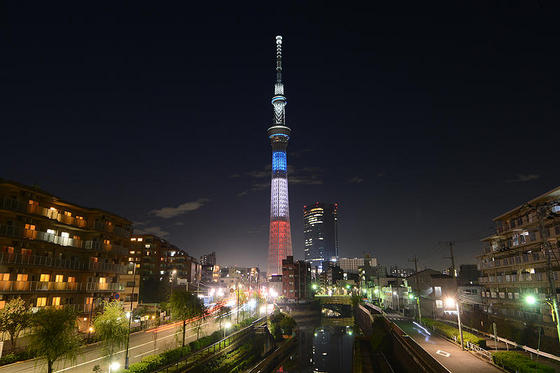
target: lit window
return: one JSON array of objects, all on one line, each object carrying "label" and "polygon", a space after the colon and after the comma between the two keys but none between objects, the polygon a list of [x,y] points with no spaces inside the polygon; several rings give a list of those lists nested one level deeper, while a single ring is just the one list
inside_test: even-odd
[{"label": "lit window", "polygon": [[5,281],[9,281],[10,273],[0,273],[0,280]]},{"label": "lit window", "polygon": [[35,230],[36,227],[34,226],[36,225],[26,224],[25,225],[25,229],[28,230]]},{"label": "lit window", "polygon": [[63,275],[56,275],[55,278],[55,282],[63,282]]},{"label": "lit window", "polygon": [[36,203],[32,200],[29,200],[28,203],[29,204],[33,204]]},{"label": "lit window", "polygon": [[64,215],[67,216],[72,216],[72,213],[68,211],[64,211]]},{"label": "lit window", "polygon": [[73,283],[76,282],[76,278],[74,277],[70,277],[70,275],[67,279],[68,284],[69,283]]},{"label": "lit window", "polygon": [[135,254],[135,251],[131,251],[128,253],[132,254]]},{"label": "lit window", "polygon": [[37,307],[41,307],[46,306],[47,300],[47,298],[45,297],[38,297],[37,300],[36,305]]},{"label": "lit window", "polygon": [[87,297],[85,300],[85,304],[92,304],[93,302],[93,297]]},{"label": "lit window", "polygon": [[140,264],[136,264],[136,268],[140,268]]},{"label": "lit window", "polygon": [[106,245],[110,245],[110,240],[104,240],[104,244]]},{"label": "lit window", "polygon": [[101,284],[105,284],[106,282],[106,277],[100,277],[99,279],[99,283]]},{"label": "lit window", "polygon": [[131,241],[136,241],[136,238],[131,238]]},{"label": "lit window", "polygon": [[434,288],[434,292],[436,297],[441,297],[442,295],[441,287],[437,286],[435,287]]},{"label": "lit window", "polygon": [[145,247],[145,248],[149,248],[152,246],[150,244],[146,244]]},{"label": "lit window", "polygon": [[67,232],[62,232],[61,235],[61,237],[68,238],[69,238],[69,233]]},{"label": "lit window", "polygon": [[60,297],[53,297],[52,300],[52,305],[55,306],[59,306],[60,304]]},{"label": "lit window", "polygon": [[138,242],[142,242],[143,240],[143,238],[138,238],[137,240]]},{"label": "lit window", "polygon": [[47,229],[47,233],[49,234],[53,234],[54,235],[55,234],[55,230],[51,229]]},{"label": "lit window", "polygon": [[441,300],[436,300],[436,308],[443,308],[443,301]]},{"label": "lit window", "polygon": [[50,279],[50,274],[41,274],[40,277],[40,281],[43,282],[48,282]]},{"label": "lit window", "polygon": [[28,274],[17,274],[17,281],[24,282],[28,280]]},{"label": "lit window", "polygon": [[0,302],[0,309],[3,309],[5,306],[5,301],[3,300],[1,301]]},{"label": "lit window", "polygon": [[32,250],[31,249],[27,249],[23,248],[21,250],[21,255],[24,256],[30,256],[32,254]]}]

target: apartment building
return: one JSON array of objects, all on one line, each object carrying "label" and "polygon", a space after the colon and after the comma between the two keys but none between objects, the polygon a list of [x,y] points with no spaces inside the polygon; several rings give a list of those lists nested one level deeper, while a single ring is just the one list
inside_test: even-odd
[{"label": "apartment building", "polygon": [[133,307],[139,301],[143,303],[158,303],[166,300],[171,286],[188,286],[190,291],[197,288],[193,284],[200,282],[202,273],[200,264],[183,250],[156,235],[148,234],[133,234],[130,238],[130,248],[128,254],[128,262],[136,266],[135,270],[129,269],[126,276],[127,284],[125,295],[126,305],[132,300]]},{"label": "apartment building", "polygon": [[364,266],[365,262],[369,262],[369,265],[373,267],[377,266],[377,259],[372,257],[365,257],[359,258],[341,258],[338,260],[338,264],[342,270],[346,273],[359,274],[359,268]]},{"label": "apartment building", "polygon": [[[559,295],[557,285],[560,278],[560,266],[558,260],[560,253],[558,246],[560,235],[560,186],[519,206],[495,218],[496,233],[482,240],[485,244],[483,252],[478,258],[478,265],[481,272],[480,283],[482,290],[483,309],[490,315],[516,322],[521,329],[528,322],[542,326],[547,335],[554,335],[555,331],[550,309],[546,300]],[[524,300],[529,294],[537,301],[528,305]],[[550,248],[550,265],[547,264],[547,244]],[[552,283],[548,279],[549,271]]]},{"label": "apartment building", "polygon": [[120,276],[127,273],[127,257],[132,225],[130,221],[112,213],[98,209],[84,207],[63,200],[38,188],[0,179],[0,309],[12,298],[20,297],[34,307],[57,306],[69,306],[85,316],[79,319],[83,327],[89,323],[89,315],[92,310],[92,304],[113,298],[120,298],[120,294],[125,288]]},{"label": "apartment building", "polygon": [[294,302],[303,301],[309,299],[311,295],[311,267],[309,263],[305,261],[294,261],[293,256],[289,256],[282,261],[282,294],[288,302]]}]

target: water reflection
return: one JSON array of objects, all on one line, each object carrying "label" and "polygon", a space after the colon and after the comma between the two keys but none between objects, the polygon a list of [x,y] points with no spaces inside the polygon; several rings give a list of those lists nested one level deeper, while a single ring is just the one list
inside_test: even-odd
[{"label": "water reflection", "polygon": [[342,326],[325,325],[325,324],[316,327],[302,326],[299,331],[298,338],[298,347],[295,353],[290,356],[275,372],[352,372],[352,353],[354,337],[354,331],[352,325]]}]

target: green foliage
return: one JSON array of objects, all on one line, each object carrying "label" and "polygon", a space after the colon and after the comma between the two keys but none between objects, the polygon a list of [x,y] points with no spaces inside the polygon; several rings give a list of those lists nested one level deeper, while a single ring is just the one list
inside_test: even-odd
[{"label": "green foliage", "polygon": [[199,298],[195,294],[182,290],[177,290],[172,293],[169,302],[169,307],[171,311],[173,318],[177,320],[186,320],[196,316],[201,315],[204,311],[204,306]]},{"label": "green foliage", "polygon": [[53,369],[53,363],[60,358],[64,357],[69,360],[75,360],[76,355],[81,341],[77,333],[76,322],[76,314],[71,310],[67,308],[58,309],[50,308],[43,308],[32,316],[32,323],[35,333],[31,335],[30,346],[31,351],[37,356],[47,360],[47,367],[48,373],[52,373]]},{"label": "green foliage", "polygon": [[[427,318],[422,318],[422,323],[427,326],[438,331],[447,337],[452,339],[456,337],[458,341],[460,337],[458,328],[454,327],[442,322]],[[486,339],[477,336],[471,333],[467,332],[463,330],[463,339],[465,343],[469,342],[483,348],[487,347],[486,346]]]},{"label": "green foliage", "polygon": [[531,360],[530,358],[519,353],[514,351],[502,351],[498,352],[493,352],[493,359],[494,363],[501,366],[507,370],[511,372],[528,373],[552,373],[555,371],[554,368],[545,365]]},{"label": "green foliage", "polygon": [[282,340],[283,335],[291,335],[293,332],[293,330],[296,326],[295,320],[286,314],[279,311],[280,310],[275,310],[269,317],[268,322],[268,326],[270,331],[274,338],[278,341]]},{"label": "green foliage", "polygon": [[126,316],[121,303],[117,301],[110,302],[105,302],[103,312],[94,319],[94,329],[97,336],[102,342],[103,350],[109,359],[121,348],[125,345],[128,335],[128,326],[129,322]]},{"label": "green foliage", "polygon": [[29,308],[23,300],[18,297],[7,302],[2,310],[0,310],[0,331],[8,333],[10,337],[11,345],[12,349],[15,349],[16,340],[22,330],[30,326],[31,314]]},{"label": "green foliage", "polygon": [[24,351],[20,352],[7,354],[3,356],[0,359],[0,366],[10,364],[19,361],[21,361],[33,358],[36,356],[34,354],[28,351]]}]

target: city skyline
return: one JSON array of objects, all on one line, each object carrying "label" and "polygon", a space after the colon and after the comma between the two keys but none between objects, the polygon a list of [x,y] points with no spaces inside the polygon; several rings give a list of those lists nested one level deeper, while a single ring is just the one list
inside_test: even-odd
[{"label": "city skyline", "polygon": [[268,243],[270,155],[264,134],[270,114],[265,97],[269,97],[274,35],[282,34],[289,41],[285,68],[290,77],[290,121],[297,132],[288,150],[294,258],[303,258],[303,206],[310,201],[337,201],[341,202],[340,256],[355,257],[369,251],[383,264],[405,266],[413,255],[420,257],[419,266],[449,267],[447,248],[438,242],[456,240],[457,265],[475,262],[482,249],[481,239],[495,230],[492,218],[560,184],[555,173],[557,112],[554,101],[560,59],[553,47],[557,35],[551,15],[538,8],[448,8],[420,18],[412,12],[377,12],[372,8],[340,10],[303,6],[261,17],[269,8],[249,9],[244,17],[202,10],[198,17],[170,9],[154,12],[140,6],[134,12],[119,4],[109,11],[38,5],[32,13],[17,4],[5,5],[3,91],[4,132],[2,177],[29,185],[36,184],[48,192],[82,205],[99,207],[134,221],[137,230],[159,235],[196,257],[215,250],[220,263],[265,267]]}]

